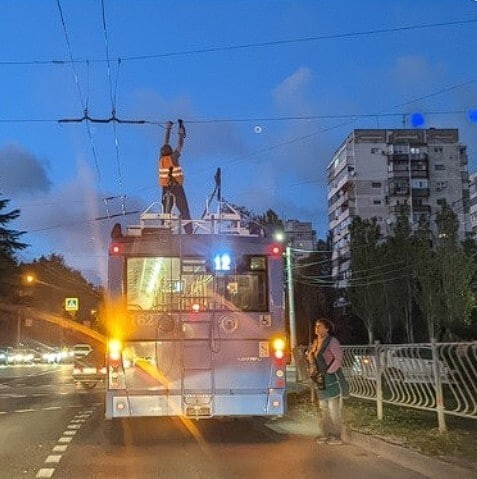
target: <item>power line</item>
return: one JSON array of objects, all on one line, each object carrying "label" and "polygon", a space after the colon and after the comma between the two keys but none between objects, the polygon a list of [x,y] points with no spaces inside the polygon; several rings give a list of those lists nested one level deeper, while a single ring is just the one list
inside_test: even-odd
[{"label": "power line", "polygon": [[[87,104],[83,97],[80,84],[79,79],[73,58],[72,50],[68,32],[60,1],[61,0],[57,0],[57,4],[59,12],[64,34],[73,73],[78,92],[79,97],[82,108],[85,113],[87,112]],[[98,177],[98,179],[101,179],[101,175],[99,167],[98,160],[96,152],[94,145],[93,136],[90,128],[90,124],[86,123],[86,128],[89,139],[93,157]]]},{"label": "power line", "polygon": [[[322,35],[311,36],[299,38],[261,42],[203,48],[173,52],[169,52],[145,55],[138,55],[122,57],[122,61],[137,61],[200,54],[256,48],[271,47],[328,40],[352,38],[383,34],[445,27],[472,24],[477,22],[476,18],[461,20],[423,24],[418,24],[370,30]],[[42,60],[12,61],[0,61],[0,65],[62,65],[70,63],[77,63],[84,62],[84,59],[73,59],[71,56],[69,60],[62,59]],[[104,59],[88,59],[91,63],[108,62],[108,58]]]},{"label": "power line", "polygon": [[[109,87],[111,106],[112,115],[114,118],[116,111],[117,85],[118,85],[120,60],[118,60],[118,65],[114,93],[111,76],[111,69],[109,55],[109,48],[108,33],[106,23],[104,0],[101,0],[102,18],[103,31],[107,62],[107,74]],[[124,200],[125,197],[124,192],[123,177],[121,159],[119,149],[119,143],[117,131],[117,122],[112,122],[113,127],[116,162],[117,166],[119,189],[120,189],[121,207],[122,212],[125,213],[126,210]]]}]

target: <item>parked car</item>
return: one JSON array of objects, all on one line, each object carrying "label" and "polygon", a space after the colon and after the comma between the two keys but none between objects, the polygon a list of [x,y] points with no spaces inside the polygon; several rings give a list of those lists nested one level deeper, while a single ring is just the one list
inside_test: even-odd
[{"label": "parked car", "polygon": [[9,364],[9,358],[13,353],[13,347],[6,346],[4,347],[0,347],[0,365],[5,365]]},{"label": "parked car", "polygon": [[[396,347],[380,350],[380,357],[382,374],[383,379],[389,383],[401,382],[414,383],[433,383],[434,379],[433,360],[431,347]],[[349,372],[351,376],[357,377],[370,380],[376,380],[377,371],[376,358],[376,354],[364,354],[362,355],[354,355],[354,360]],[[436,359],[441,381],[445,383],[451,382],[451,372],[445,362],[440,359]]]}]

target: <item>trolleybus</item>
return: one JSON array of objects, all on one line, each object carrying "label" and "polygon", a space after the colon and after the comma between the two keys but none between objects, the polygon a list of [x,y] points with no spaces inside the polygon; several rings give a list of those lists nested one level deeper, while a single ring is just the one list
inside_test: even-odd
[{"label": "trolleybus", "polygon": [[220,213],[208,214],[201,220],[193,220],[194,234],[183,234],[184,222],[173,216],[154,212],[158,204],[152,204],[140,217],[140,225],[130,227],[123,233],[119,225],[114,226],[109,250],[108,291],[111,302],[108,339],[108,365],[105,414],[107,419],[152,416],[185,416],[199,419],[226,416],[281,416],[286,410],[286,378],[283,263],[281,247],[269,238],[251,235],[240,223],[240,215],[231,207],[219,209]]}]

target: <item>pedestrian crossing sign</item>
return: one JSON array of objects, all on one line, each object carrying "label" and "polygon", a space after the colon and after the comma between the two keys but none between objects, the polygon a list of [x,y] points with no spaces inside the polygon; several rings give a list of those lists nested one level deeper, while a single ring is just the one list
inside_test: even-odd
[{"label": "pedestrian crossing sign", "polygon": [[79,299],[77,298],[65,298],[65,310],[68,311],[78,311],[79,307]]}]

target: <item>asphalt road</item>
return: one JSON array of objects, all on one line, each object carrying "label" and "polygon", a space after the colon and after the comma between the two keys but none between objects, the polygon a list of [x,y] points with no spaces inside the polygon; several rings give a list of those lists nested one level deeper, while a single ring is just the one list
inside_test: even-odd
[{"label": "asphalt road", "polygon": [[104,422],[103,391],[101,387],[91,390],[80,389],[71,381],[71,366],[43,366],[27,367],[0,367],[0,479],[28,479],[37,478],[72,479],[101,479],[124,478],[130,479],[183,478],[231,479],[235,478],[286,479],[304,478],[337,479],[420,479],[426,477],[352,445],[333,446],[315,445],[310,438],[290,431],[278,432],[269,428],[265,420],[255,419],[187,421],[164,418],[135,419],[125,423],[124,445],[111,445]]}]

